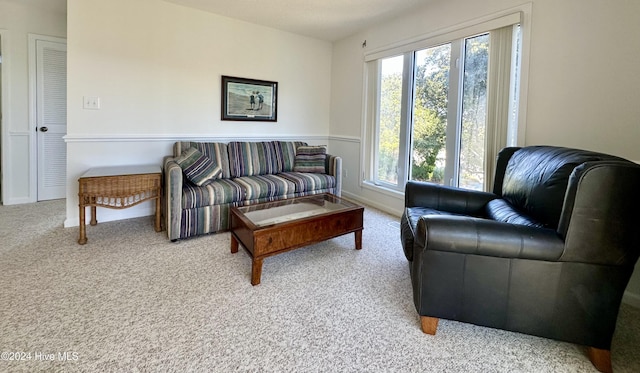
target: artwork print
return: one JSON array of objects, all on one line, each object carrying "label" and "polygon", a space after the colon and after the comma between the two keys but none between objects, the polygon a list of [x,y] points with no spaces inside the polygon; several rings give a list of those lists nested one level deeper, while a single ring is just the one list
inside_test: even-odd
[{"label": "artwork print", "polygon": [[222,120],[255,121],[277,121],[277,82],[250,79],[227,76],[222,76]]}]

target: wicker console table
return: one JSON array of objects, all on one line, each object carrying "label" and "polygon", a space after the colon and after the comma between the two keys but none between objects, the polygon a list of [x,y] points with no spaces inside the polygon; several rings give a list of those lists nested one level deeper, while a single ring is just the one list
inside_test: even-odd
[{"label": "wicker console table", "polygon": [[89,170],[79,178],[79,236],[78,243],[83,244],[87,243],[85,221],[85,211],[87,206],[91,206],[91,225],[96,225],[96,206],[117,209],[122,209],[131,207],[145,201],[155,199],[155,231],[161,231],[161,210],[160,206],[161,186],[161,167],[152,165],[150,166],[124,166],[93,168]]}]

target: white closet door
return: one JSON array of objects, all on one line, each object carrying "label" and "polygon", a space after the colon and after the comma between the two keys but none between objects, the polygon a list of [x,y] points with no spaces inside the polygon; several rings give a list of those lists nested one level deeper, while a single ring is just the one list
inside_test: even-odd
[{"label": "white closet door", "polygon": [[66,100],[67,62],[66,44],[41,40],[36,41],[36,99],[38,159],[38,201],[62,198],[66,198],[66,144],[63,138],[66,134],[67,114]]}]

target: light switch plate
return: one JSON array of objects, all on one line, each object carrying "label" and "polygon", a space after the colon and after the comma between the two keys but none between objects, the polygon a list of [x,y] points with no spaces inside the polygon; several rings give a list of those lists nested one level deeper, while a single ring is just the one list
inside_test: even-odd
[{"label": "light switch plate", "polygon": [[84,96],[83,99],[83,109],[87,109],[96,110],[100,109],[100,98],[96,96]]}]

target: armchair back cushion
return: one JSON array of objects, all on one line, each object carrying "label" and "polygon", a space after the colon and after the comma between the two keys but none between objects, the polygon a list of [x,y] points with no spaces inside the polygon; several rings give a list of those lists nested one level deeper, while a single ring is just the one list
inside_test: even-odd
[{"label": "armchair back cushion", "polygon": [[528,225],[536,225],[557,230],[570,176],[576,166],[586,162],[593,161],[613,160],[622,161],[624,160],[614,156],[582,150],[559,147],[537,146],[529,146],[513,152],[506,165],[501,183],[502,188],[498,193],[506,202],[529,220]]}]

